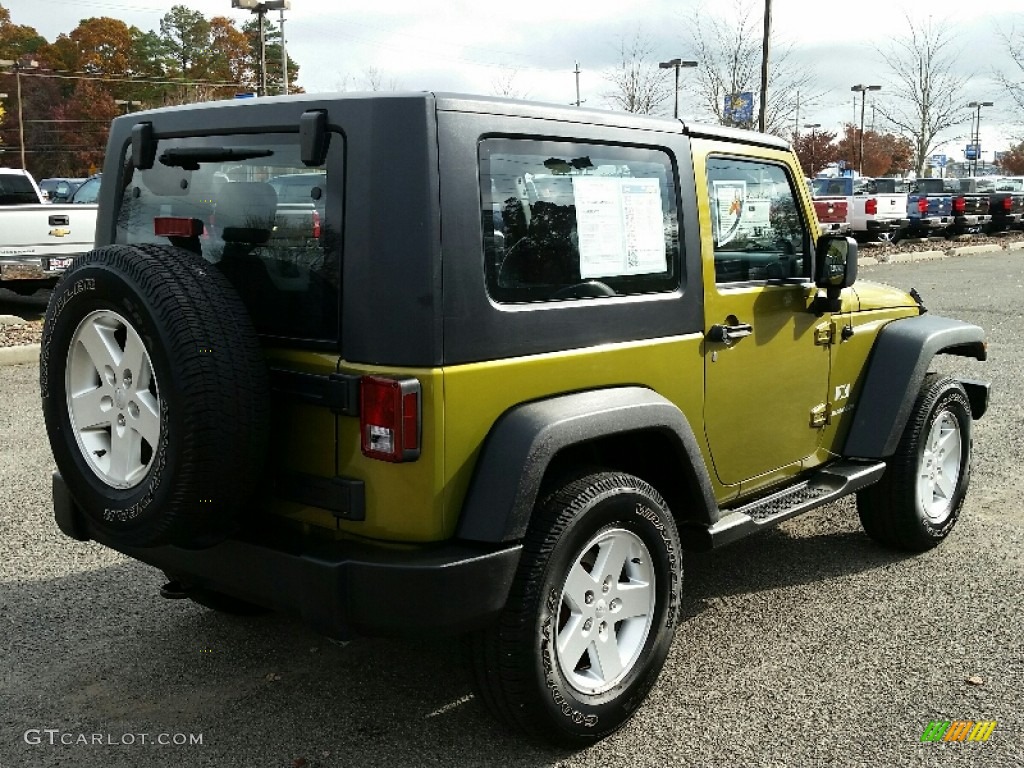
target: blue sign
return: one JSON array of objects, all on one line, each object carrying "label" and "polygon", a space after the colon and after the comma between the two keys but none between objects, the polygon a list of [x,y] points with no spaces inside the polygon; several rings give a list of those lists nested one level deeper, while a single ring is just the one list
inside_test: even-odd
[{"label": "blue sign", "polygon": [[724,106],[723,115],[726,121],[732,124],[739,125],[751,125],[753,122],[753,92],[739,92],[741,93],[727,94],[724,98]]},{"label": "blue sign", "polygon": [[245,93],[236,93],[234,97],[236,99],[242,99],[255,98],[257,93],[250,92]]},{"label": "blue sign", "polygon": [[979,159],[981,152],[980,144],[970,144],[966,146],[964,154],[966,159],[969,160]]},{"label": "blue sign", "polygon": [[930,158],[931,164],[939,167],[943,167],[947,164],[948,160],[947,156],[943,154],[933,154]]}]

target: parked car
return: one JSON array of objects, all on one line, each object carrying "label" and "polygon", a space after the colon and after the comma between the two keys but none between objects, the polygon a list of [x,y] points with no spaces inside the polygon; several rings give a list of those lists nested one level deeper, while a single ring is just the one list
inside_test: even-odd
[{"label": "parked car", "polygon": [[90,250],[94,244],[97,206],[93,204],[46,203],[28,172],[0,169],[0,283],[3,287],[18,293],[31,294],[40,288],[51,287],[74,257]]},{"label": "parked car", "polygon": [[994,179],[989,196],[989,212],[992,218],[987,229],[991,232],[998,232],[1020,228],[1024,222],[1024,177],[1002,177]]},{"label": "parked car", "polygon": [[995,188],[993,179],[985,177],[967,177],[963,178],[946,179],[947,186],[952,192],[953,197],[952,204],[953,222],[948,232],[952,235],[980,232],[991,223],[990,202],[990,192]]},{"label": "parked car", "polygon": [[75,191],[87,179],[83,178],[48,178],[39,181],[39,187],[46,202],[57,203],[66,202],[70,200]]},{"label": "parked car", "polygon": [[908,216],[909,220],[908,235],[923,237],[934,234],[944,234],[953,225],[953,194],[947,191],[944,180],[940,178],[920,178],[911,183],[908,198]]},{"label": "parked car", "polygon": [[[928,313],[918,294],[857,280],[857,243],[850,237],[820,235],[795,154],[785,141],[768,135],[636,115],[448,93],[304,95],[157,109],[114,119],[101,185],[96,249],[72,263],[53,293],[44,325],[39,380],[42,410],[57,470],[52,483],[55,519],[66,536],[112,548],[168,574],[162,593],[224,611],[281,610],[330,635],[465,633],[479,698],[504,723],[563,746],[588,746],[623,727],[652,690],[684,614],[683,551],[720,547],[851,493],[866,533],[885,546],[924,552],[953,531],[969,485],[973,423],[987,409],[989,385],[979,379],[928,372],[938,353],[985,360],[983,329]],[[316,173],[298,185],[323,199],[322,236],[314,242],[275,243],[279,209],[294,174]]]},{"label": "parked car", "polygon": [[863,241],[878,239],[883,240],[894,240],[903,235],[910,223],[907,214],[907,193],[876,191],[874,179],[859,177],[815,178],[812,183],[815,200],[845,200],[848,208],[852,234],[857,239]]}]

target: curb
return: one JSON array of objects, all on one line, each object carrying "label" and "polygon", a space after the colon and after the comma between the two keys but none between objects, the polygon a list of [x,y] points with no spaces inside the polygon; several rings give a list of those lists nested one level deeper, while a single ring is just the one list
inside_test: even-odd
[{"label": "curb", "polygon": [[0,366],[6,365],[29,364],[38,364],[40,352],[40,344],[28,344],[9,347],[4,347],[0,348]]},{"label": "curb", "polygon": [[963,246],[950,249],[948,253],[952,256],[959,256],[982,253],[989,253],[1000,252],[1004,250],[1009,250],[1009,248],[1005,248],[1001,245],[991,244],[983,244],[981,245]]}]

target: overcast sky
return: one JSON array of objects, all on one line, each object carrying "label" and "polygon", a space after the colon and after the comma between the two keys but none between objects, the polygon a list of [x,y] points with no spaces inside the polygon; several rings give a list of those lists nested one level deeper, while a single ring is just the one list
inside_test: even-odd
[{"label": "overcast sky", "polygon": [[[691,20],[700,13],[731,14],[731,0],[634,0],[626,4],[603,0],[521,0],[493,2],[474,0],[392,0],[385,2],[342,0],[292,0],[292,9],[285,14],[289,53],[301,66],[299,84],[309,92],[365,88],[367,69],[373,67],[400,90],[440,90],[493,94],[497,83],[514,73],[513,88],[533,99],[566,104],[576,100],[574,63],[579,61],[581,96],[589,106],[608,107],[604,94],[611,88],[603,76],[615,63],[618,41],[640,30],[653,42],[655,59],[695,58],[690,33]],[[1024,0],[854,0],[837,6],[803,0],[773,0],[774,44],[792,47],[795,60],[812,72],[819,99],[801,109],[800,121],[837,132],[856,116],[850,86],[856,83],[883,85],[882,91],[869,97],[884,99],[894,81],[877,51],[909,31],[904,13],[923,23],[920,13],[927,8],[933,22],[953,27],[960,76],[972,76],[968,100],[993,101],[997,105],[982,112],[982,144],[986,151],[1004,148],[1010,137],[1024,137],[1024,126],[1013,120],[1009,98],[992,81],[993,70],[1024,80],[1024,75],[1011,61],[999,36],[1015,24],[1024,32]],[[60,34],[70,32],[83,17],[112,16],[144,30],[155,30],[173,2],[165,0],[1,0],[15,23],[31,26],[51,42]],[[210,16],[223,15],[244,24],[250,13],[231,8],[231,0],[183,0],[181,4]],[[971,122],[966,115],[963,125],[944,134],[951,159],[960,160]],[[684,89],[679,106],[683,118],[703,114],[693,95]],[[742,0],[760,18],[763,0]],[[273,12],[267,17],[277,23],[280,14]]]}]

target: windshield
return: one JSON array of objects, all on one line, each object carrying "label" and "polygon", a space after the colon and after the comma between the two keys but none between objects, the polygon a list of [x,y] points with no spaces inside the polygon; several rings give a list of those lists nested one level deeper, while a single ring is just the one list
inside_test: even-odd
[{"label": "windshield", "polygon": [[842,178],[819,178],[812,181],[813,196],[846,196],[850,194],[851,186],[851,180]]}]

